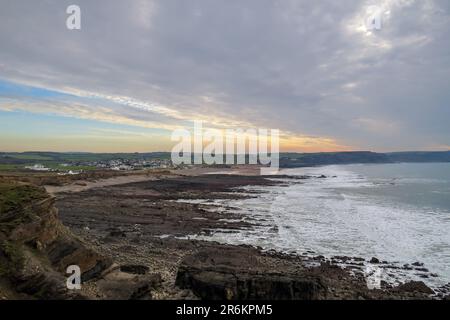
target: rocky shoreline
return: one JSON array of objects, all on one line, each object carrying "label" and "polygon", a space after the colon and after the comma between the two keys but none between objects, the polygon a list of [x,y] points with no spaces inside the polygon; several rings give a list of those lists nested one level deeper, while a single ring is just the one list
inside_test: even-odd
[{"label": "rocky shoreline", "polygon": [[[384,299],[442,299],[446,297],[450,288],[444,287],[437,293],[421,282],[411,282],[394,287],[384,283],[380,289],[368,289],[364,274],[354,271],[364,262],[357,258],[309,256],[287,254],[246,246],[232,246],[209,241],[189,240],[189,235],[207,233],[214,229],[233,230],[252,227],[251,223],[244,221],[231,211],[205,210],[204,205],[180,202],[173,200],[220,199],[227,197],[243,197],[240,188],[249,185],[271,185],[281,183],[258,176],[226,175],[209,174],[196,176],[171,175],[123,184],[100,186],[74,192],[58,192],[51,206],[41,210],[42,214],[50,210],[52,223],[65,237],[55,236],[37,245],[35,239],[37,234],[30,231],[26,241],[16,239],[24,250],[41,257],[32,261],[47,260],[41,267],[59,278],[59,289],[64,291],[64,268],[69,264],[77,264],[77,260],[86,261],[82,289],[74,295],[74,291],[52,297],[52,285],[44,281],[30,281],[27,285],[35,288],[27,293],[17,293],[17,297],[34,298],[141,299]],[[2,293],[2,283],[12,280],[0,278],[0,293]],[[38,231],[39,235],[51,233],[51,229]],[[35,295],[46,291],[42,287],[50,289],[43,297]],[[11,231],[2,237],[11,240]]]}]

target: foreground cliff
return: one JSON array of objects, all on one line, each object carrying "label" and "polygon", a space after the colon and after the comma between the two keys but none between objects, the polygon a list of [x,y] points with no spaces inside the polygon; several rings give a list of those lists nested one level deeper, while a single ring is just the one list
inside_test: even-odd
[{"label": "foreground cliff", "polygon": [[[120,299],[137,298],[151,298],[150,288],[157,282],[155,278],[144,279],[142,275],[133,275],[133,272],[122,272],[119,266],[113,264],[111,260],[100,255],[76,237],[58,220],[57,210],[54,206],[54,198],[48,195],[43,188],[29,185],[9,182],[11,183],[0,183],[0,299],[57,299],[116,298]],[[68,290],[66,284],[66,268],[71,265],[80,266],[82,283],[94,283],[95,291],[89,292],[82,290]]]}]

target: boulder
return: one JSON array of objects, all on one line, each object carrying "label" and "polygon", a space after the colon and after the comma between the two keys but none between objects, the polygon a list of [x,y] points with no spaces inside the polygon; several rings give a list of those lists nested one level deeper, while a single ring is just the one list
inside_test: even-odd
[{"label": "boulder", "polygon": [[430,294],[434,294],[435,293],[432,289],[425,285],[425,283],[421,281],[409,281],[394,288],[396,292],[397,291],[400,291],[414,293]]},{"label": "boulder", "polygon": [[378,258],[374,257],[373,256],[369,262],[375,264],[381,263],[380,262],[380,260]]}]

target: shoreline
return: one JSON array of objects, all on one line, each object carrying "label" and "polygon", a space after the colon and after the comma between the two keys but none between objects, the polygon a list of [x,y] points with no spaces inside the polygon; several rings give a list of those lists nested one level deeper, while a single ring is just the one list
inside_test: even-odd
[{"label": "shoreline", "polygon": [[[193,297],[177,286],[178,271],[186,259],[197,254],[211,256],[215,252],[226,251],[244,261],[242,250],[246,251],[245,255],[257,260],[267,255],[276,260],[291,261],[283,272],[289,274],[288,269],[292,268],[292,263],[308,275],[311,270],[323,269],[319,274],[338,275],[342,279],[346,279],[342,283],[334,282],[336,293],[327,296],[333,298],[358,298],[350,292],[342,292],[340,286],[358,286],[356,291],[364,298],[407,297],[414,293],[399,291],[387,283],[382,283],[380,290],[369,290],[364,275],[359,272],[365,265],[365,259],[352,257],[328,257],[309,255],[285,254],[271,250],[264,250],[246,245],[230,245],[209,241],[194,240],[185,238],[193,234],[208,235],[209,230],[221,229],[230,232],[245,228],[253,228],[254,224],[242,221],[242,217],[234,215],[225,208],[219,212],[205,210],[205,204],[188,203],[191,199],[236,199],[242,197],[238,189],[248,185],[278,185],[283,183],[268,180],[264,177],[221,174],[198,174],[167,176],[156,179],[104,186],[92,189],[87,193],[83,191],[58,193],[56,205],[59,209],[62,222],[71,228],[77,235],[93,245],[101,253],[121,262],[143,265],[156,272],[160,272],[163,279],[163,289],[155,293],[155,298],[168,299]],[[233,274],[243,272],[235,265],[227,272]],[[257,275],[266,272],[263,264],[258,266]],[[185,269],[191,270],[198,269],[192,261]],[[379,262],[382,267],[395,268],[388,263]],[[448,294],[449,287],[438,293],[442,296]],[[206,269],[215,269],[215,265],[200,267]],[[429,296],[422,293],[414,298]],[[74,208],[76,203],[82,203],[81,207]],[[97,207],[92,203],[100,203],[102,208]]]},{"label": "shoreline", "polygon": [[[251,230],[258,226],[258,220],[245,218],[222,204],[219,211],[212,203],[216,200],[251,199],[259,196],[259,192],[246,192],[246,186],[286,186],[286,179],[302,184],[308,179],[323,178],[319,176],[258,175],[224,174],[222,169],[212,170],[195,170],[186,175],[163,172],[134,175],[127,173],[120,177],[116,174],[112,177],[102,173],[82,181],[75,179],[62,184],[57,180],[58,192],[47,193],[44,187],[34,186],[23,181],[3,181],[1,187],[16,193],[33,211],[14,207],[13,223],[1,224],[0,235],[5,241],[0,248],[0,254],[5,246],[17,248],[13,257],[6,254],[9,277],[0,278],[0,299],[16,298],[23,299],[221,299],[229,300],[264,299],[448,299],[450,291],[450,283],[433,291],[421,281],[411,281],[395,285],[381,281],[379,288],[369,288],[365,274],[361,271],[370,261],[357,257],[341,256],[325,257],[312,252],[302,254],[281,252],[243,244],[236,245],[193,239],[191,235],[202,235],[206,237],[217,230],[233,233],[243,230]],[[73,263],[83,268],[83,283],[81,292],[74,293],[65,288],[65,268]],[[389,268],[394,266],[386,261],[379,261],[379,266]],[[17,255],[25,257],[23,263],[16,259]],[[45,177],[40,177],[40,182],[45,181]]]}]

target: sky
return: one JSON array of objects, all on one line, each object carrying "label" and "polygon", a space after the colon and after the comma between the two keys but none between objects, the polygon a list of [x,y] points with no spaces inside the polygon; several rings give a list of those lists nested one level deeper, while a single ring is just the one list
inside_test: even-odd
[{"label": "sky", "polygon": [[[195,120],[204,121],[204,127],[224,129],[247,128],[279,129],[281,134],[281,150],[305,152],[353,150],[392,151],[415,150],[450,150],[450,2],[446,0],[353,0],[331,1],[287,0],[130,0],[126,1],[114,0],[0,0],[0,151],[23,151],[27,150],[113,152],[169,151],[174,144],[170,139],[171,131],[181,128],[190,128]],[[66,8],[73,3],[81,8],[81,30],[68,30]],[[368,30],[365,22],[375,5],[380,11],[381,30]]]}]

